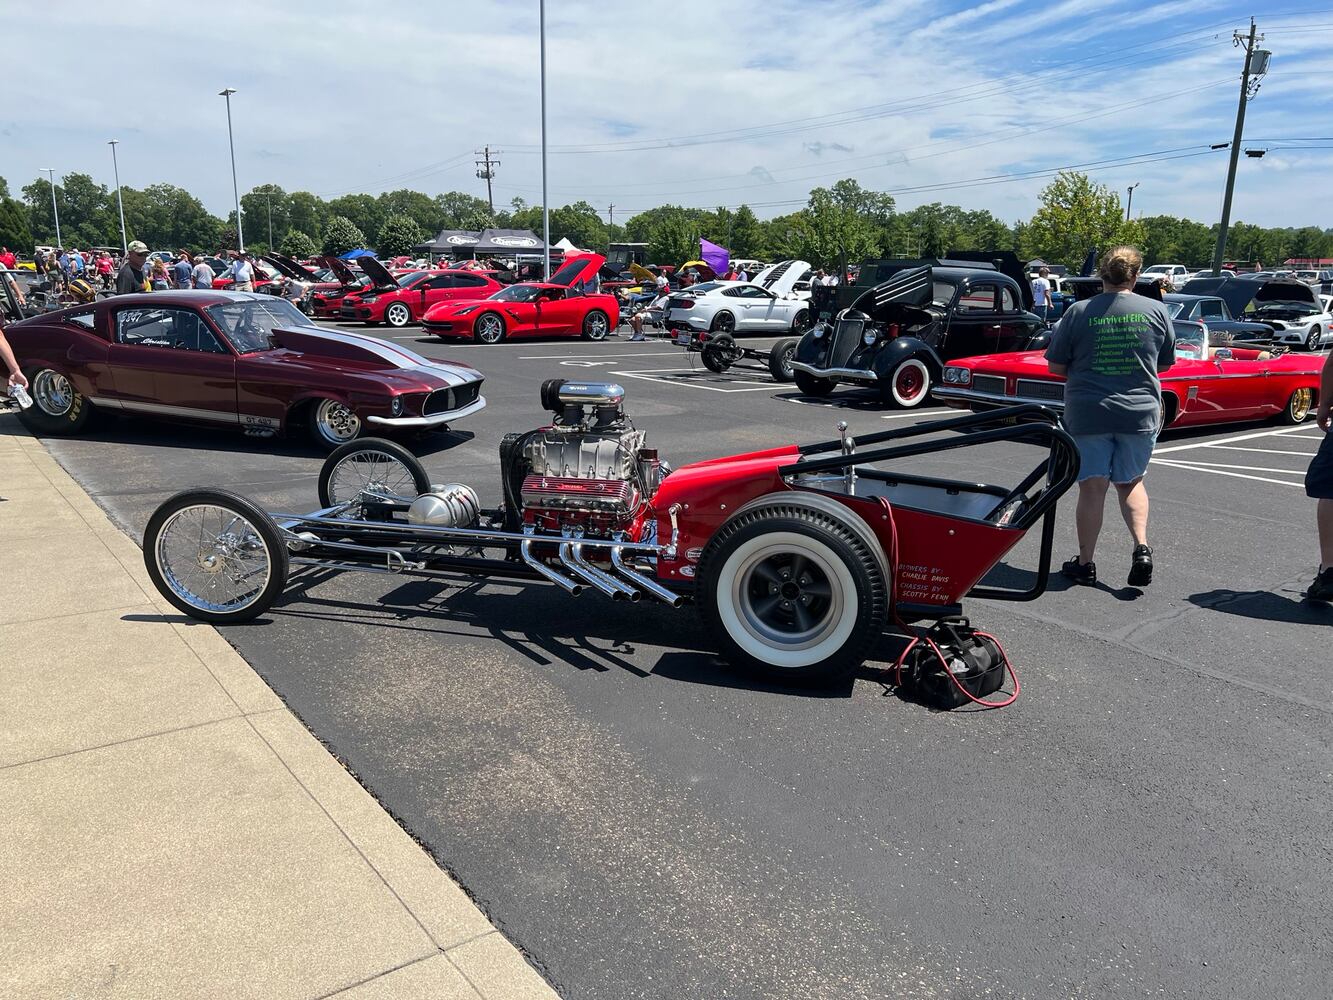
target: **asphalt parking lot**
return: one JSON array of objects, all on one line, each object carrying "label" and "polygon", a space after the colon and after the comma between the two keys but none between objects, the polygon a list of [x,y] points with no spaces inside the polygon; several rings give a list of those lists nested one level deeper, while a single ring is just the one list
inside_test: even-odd
[{"label": "asphalt parking lot", "polygon": [[[612,605],[593,593],[574,601],[548,587],[305,574],[262,620],[223,632],[303,720],[453,875],[562,992],[571,998],[1142,997],[1324,997],[1333,978],[1333,836],[1330,832],[1333,610],[1300,602],[1317,562],[1312,509],[1300,481],[1321,434],[1312,422],[1296,429],[1254,424],[1165,436],[1148,477],[1158,576],[1145,594],[1123,586],[1130,546],[1109,510],[1096,590],[1060,582],[1033,605],[974,602],[968,612],[1005,642],[1023,681],[1020,699],[1006,711],[938,713],[894,695],[874,663],[848,689],[819,694],[753,685],[720,668],[691,609]],[[377,330],[429,356],[465,360],[486,372],[488,409],[418,448],[434,480],[470,482],[489,504],[499,500],[496,452],[503,433],[544,424],[537,388],[546,377],[614,379],[627,387],[627,411],[672,464],[786,442],[833,437],[838,419],[860,434],[952,413],[886,411],[865,392],[812,402],[757,370],[715,375],[666,342],[523,341],[491,347],[446,344]],[[157,503],[176,490],[205,483],[237,489],[278,510],[313,510],[321,454],[299,441],[253,441],[231,434],[120,419],[83,438],[46,441],[55,456],[136,539]],[[1034,453],[1017,445],[923,459],[923,467],[1003,481]],[[1032,537],[996,575],[1020,583],[1036,554]],[[1074,551],[1071,504],[1061,512],[1056,562]]]}]

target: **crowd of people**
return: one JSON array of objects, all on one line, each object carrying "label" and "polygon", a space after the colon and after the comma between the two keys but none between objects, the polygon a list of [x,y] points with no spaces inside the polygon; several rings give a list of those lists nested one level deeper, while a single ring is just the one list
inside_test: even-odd
[{"label": "crowd of people", "polygon": [[[234,282],[230,287],[237,291],[253,291],[255,278],[254,264],[248,255],[234,250],[220,251],[218,257],[211,258],[182,249],[169,261],[160,256],[152,257],[146,243],[136,240],[130,242],[125,255],[105,249],[91,251],[74,248],[56,248],[34,254],[34,269],[39,283],[45,283],[47,291],[79,301],[91,301],[99,291],[121,294],[167,290],[211,289],[219,273],[209,261],[227,260]],[[0,249],[0,267],[11,269],[17,266],[17,257],[5,247]]]}]

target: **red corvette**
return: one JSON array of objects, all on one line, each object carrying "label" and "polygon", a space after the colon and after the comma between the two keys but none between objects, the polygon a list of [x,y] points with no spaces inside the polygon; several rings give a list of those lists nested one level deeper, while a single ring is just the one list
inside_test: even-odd
[{"label": "red corvette", "polygon": [[30,385],[34,405],[19,414],[25,425],[38,434],[65,435],[81,432],[96,411],[119,412],[243,429],[249,435],[266,437],[301,425],[322,446],[335,447],[364,434],[435,429],[484,408],[481,373],[465,365],[433,361],[369,337],[317,328],[286,299],[260,294],[180,291],[118,296],[12,323],[5,331]]},{"label": "red corvette", "polygon": [[[1208,328],[1200,322],[1175,321],[1176,361],[1161,377],[1164,408],[1163,426],[1177,427],[1276,418],[1292,425],[1304,421],[1316,402],[1323,355],[1290,354],[1250,348],[1209,346]],[[1050,373],[1042,351],[1029,351],[979,356],[952,361],[943,371],[942,384],[932,391],[936,397],[952,406],[977,410],[1023,403],[1038,403],[1058,409],[1063,408],[1064,378]]]},{"label": "red corvette", "polygon": [[471,338],[481,343],[494,344],[508,337],[555,336],[580,336],[593,341],[604,340],[619,324],[619,303],[614,295],[589,290],[598,288],[598,271],[606,261],[601,255],[582,255],[568,259],[551,277],[550,282],[526,282],[508,286],[487,297],[441,305],[428,310],[421,324],[425,330],[443,338]]},{"label": "red corvette", "polygon": [[360,260],[362,268],[375,284],[375,289],[368,292],[352,292],[343,297],[338,317],[344,320],[359,320],[368,324],[383,322],[392,327],[400,328],[420,319],[432,306],[462,299],[483,298],[501,289],[501,285],[487,272],[452,270],[413,271],[396,277],[377,260],[366,256]]}]

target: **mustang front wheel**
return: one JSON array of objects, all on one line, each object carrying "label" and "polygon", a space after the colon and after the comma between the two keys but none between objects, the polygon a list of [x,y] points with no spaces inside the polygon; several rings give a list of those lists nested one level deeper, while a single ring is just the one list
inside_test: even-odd
[{"label": "mustang front wheel", "polygon": [[405,327],[411,320],[411,313],[407,305],[401,302],[390,303],[384,313],[385,320],[388,325],[395,328]]},{"label": "mustang front wheel", "polygon": [[340,401],[331,399],[322,399],[315,404],[311,412],[310,423],[311,434],[316,443],[326,448],[333,448],[355,439],[361,432],[361,420],[352,410]]},{"label": "mustang front wheel", "polygon": [[160,505],[149,520],[144,536],[143,551],[146,569],[155,586],[173,606],[194,618],[217,623],[249,621],[269,608],[285,587],[289,567],[288,554],[280,532],[268,514],[248,499],[228,491],[208,489],[180,492]]},{"label": "mustang front wheel", "polygon": [[610,332],[609,317],[600,310],[592,310],[587,315],[583,323],[582,334],[585,339],[592,341],[600,341],[605,339]]},{"label": "mustang front wheel", "polygon": [[1306,350],[1311,351],[1318,351],[1321,345],[1322,336],[1320,327],[1314,324],[1307,335],[1305,346]]},{"label": "mustang front wheel", "polygon": [[930,371],[924,362],[917,358],[907,358],[899,363],[880,383],[881,396],[886,402],[890,402],[902,408],[913,408],[919,406],[928,398],[931,381]]},{"label": "mustang front wheel", "polygon": [[330,454],[321,468],[318,480],[318,495],[321,508],[329,508],[341,503],[352,501],[365,492],[398,497],[410,500],[430,491],[430,480],[421,462],[406,448],[396,442],[375,438],[366,438],[340,446]]},{"label": "mustang front wheel", "polygon": [[700,563],[700,610],[711,628],[726,659],[741,669],[783,682],[832,683],[847,677],[862,663],[879,638],[887,617],[888,595],[881,559],[876,558],[874,537],[867,528],[854,526],[846,516],[809,503],[777,501],[738,513],[712,536]]},{"label": "mustang front wheel", "polygon": [[75,389],[67,376],[51,368],[33,367],[26,370],[33,406],[19,412],[19,418],[30,430],[43,435],[72,435],[82,430],[92,415],[92,405]]}]

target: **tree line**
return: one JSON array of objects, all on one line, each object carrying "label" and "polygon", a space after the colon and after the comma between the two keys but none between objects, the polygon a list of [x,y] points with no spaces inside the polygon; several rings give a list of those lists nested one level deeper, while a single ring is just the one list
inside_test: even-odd
[{"label": "tree line", "polygon": [[[697,257],[700,237],[724,245],[736,257],[769,260],[797,257],[827,268],[880,256],[940,256],[950,250],[1013,250],[1021,256],[1077,268],[1090,249],[1128,242],[1141,248],[1148,263],[1167,262],[1202,268],[1211,262],[1218,227],[1166,215],[1126,220],[1119,194],[1074,171],[1059,174],[1041,193],[1037,212],[1028,220],[1003,221],[990,212],[935,202],[900,212],[892,195],[863,188],[854,178],[811,190],[806,205],[788,214],[761,220],[749,207],[705,209],[668,204],[639,213],[612,227],[586,200],[550,210],[551,241],[567,238],[577,246],[601,250],[611,241],[645,242],[652,261],[677,263]],[[432,195],[406,189],[378,194],[349,194],[327,200],[306,191],[288,192],[276,184],[255,186],[241,198],[246,247],[259,253],[273,248],[300,257],[372,246],[383,256],[402,254],[444,229],[475,230],[492,227],[542,230],[542,209],[515,198],[508,207],[492,212],[484,199],[458,191]],[[237,247],[235,212],[217,218],[185,189],[162,182],[140,189],[121,187],[127,236],[157,249],[214,250]],[[69,173],[56,184],[63,245],[84,248],[121,245],[116,195],[84,173]],[[1231,227],[1227,257],[1273,264],[1288,258],[1333,258],[1333,230],[1315,227],[1267,228],[1240,222]],[[0,243],[20,251],[57,242],[50,182],[40,177],[13,194],[0,177]]]}]

